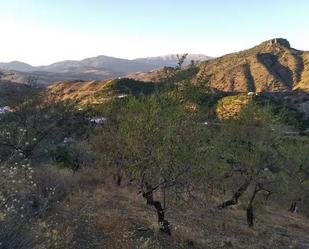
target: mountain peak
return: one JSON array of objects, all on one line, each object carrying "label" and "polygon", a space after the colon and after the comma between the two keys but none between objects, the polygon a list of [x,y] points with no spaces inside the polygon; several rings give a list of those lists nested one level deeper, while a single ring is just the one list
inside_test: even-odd
[{"label": "mountain peak", "polygon": [[[291,48],[290,44],[286,39],[280,38],[267,40],[252,48],[220,57],[197,64],[195,71],[190,68],[185,68],[176,75],[174,79],[191,80],[196,84],[203,85],[220,91],[231,92],[276,92],[291,91],[296,88],[305,90],[308,89],[309,69],[309,64],[305,62],[309,60],[309,52],[304,52]],[[155,81],[168,75],[168,71],[166,72],[161,70],[152,72],[147,74],[140,74],[132,78],[148,81]]]},{"label": "mountain peak", "polygon": [[291,48],[290,44],[288,40],[283,38],[276,38],[269,40],[262,43],[262,45],[266,45],[268,47],[284,47],[289,49]]}]

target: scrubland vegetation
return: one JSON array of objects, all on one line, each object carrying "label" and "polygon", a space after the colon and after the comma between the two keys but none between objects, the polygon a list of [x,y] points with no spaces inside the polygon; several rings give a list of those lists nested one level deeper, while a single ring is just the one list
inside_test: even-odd
[{"label": "scrubland vegetation", "polygon": [[[132,79],[126,87],[127,98],[112,98],[101,104],[81,106],[73,101],[63,101],[37,89],[27,93],[23,98],[11,96],[10,101],[12,112],[0,115],[0,137],[0,249],[53,248],[253,248],[309,248],[309,137],[303,132],[308,124],[292,112],[269,101],[261,101],[261,96],[240,95],[229,97],[195,85],[185,83],[159,88],[148,85],[146,95],[137,90]],[[222,107],[234,103],[233,98],[242,102],[232,113]],[[98,124],[89,122],[92,117],[104,117],[104,121]]]}]

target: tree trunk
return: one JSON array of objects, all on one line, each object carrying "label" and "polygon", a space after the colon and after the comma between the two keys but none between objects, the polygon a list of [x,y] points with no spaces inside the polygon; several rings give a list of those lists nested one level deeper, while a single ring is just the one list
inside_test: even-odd
[{"label": "tree trunk", "polygon": [[254,218],[253,207],[252,205],[248,205],[246,212],[247,216],[247,223],[249,227],[253,227],[254,225]]},{"label": "tree trunk", "polygon": [[290,209],[289,207],[289,212],[294,213],[296,209],[297,206],[296,201],[293,201],[291,204]]},{"label": "tree trunk", "polygon": [[162,196],[163,207],[164,211],[166,208],[166,188],[165,179],[162,177],[160,177],[159,183],[160,187],[160,191]]},{"label": "tree trunk", "polygon": [[248,188],[251,182],[250,180],[246,180],[234,194],[231,199],[224,202],[217,207],[220,208],[225,208],[232,205],[236,205],[238,202],[238,200],[241,196]]},{"label": "tree trunk", "polygon": [[169,223],[165,218],[165,212],[160,202],[159,201],[155,201],[153,197],[153,189],[151,185],[145,182],[146,192],[143,191],[143,196],[146,200],[148,205],[150,205],[154,207],[156,209],[157,213],[158,221],[160,229],[160,231],[169,235],[171,235],[171,231],[169,227]]},{"label": "tree trunk", "polygon": [[254,216],[253,203],[255,199],[256,195],[260,190],[261,192],[261,188],[259,184],[256,184],[254,191],[250,200],[246,211],[247,217],[247,223],[250,228],[254,226]]}]

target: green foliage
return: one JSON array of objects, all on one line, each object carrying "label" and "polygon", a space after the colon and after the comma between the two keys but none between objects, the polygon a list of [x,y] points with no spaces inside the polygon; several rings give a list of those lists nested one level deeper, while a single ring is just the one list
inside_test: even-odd
[{"label": "green foliage", "polygon": [[224,121],[218,126],[213,127],[209,137],[211,148],[207,151],[208,159],[204,169],[205,178],[211,181],[220,189],[222,188],[231,194],[241,187],[247,181],[249,186],[243,189],[244,193],[249,191],[257,184],[271,192],[275,191],[275,184],[280,183],[282,167],[278,151],[277,145],[280,141],[280,124],[277,117],[274,116],[270,108],[261,107],[251,102],[241,110],[237,118],[229,119]]},{"label": "green foliage", "polygon": [[79,168],[80,164],[79,164],[77,152],[68,146],[62,145],[60,145],[55,148],[55,149],[50,151],[50,155],[54,161],[62,167],[71,169],[74,171],[75,171]]},{"label": "green foliage", "polygon": [[292,104],[288,101],[286,101],[284,97],[285,96],[280,93],[277,94],[273,93],[275,94],[264,95],[258,96],[254,98],[254,101],[258,104],[262,106],[268,106],[272,108],[273,115],[277,115],[279,117],[281,122],[285,124],[290,125],[299,129],[304,129],[308,126],[307,121],[304,116],[304,113],[299,112],[298,110],[294,108]]},{"label": "green foliage", "polygon": [[[198,162],[198,151],[194,147],[199,144],[198,134],[200,131],[199,125],[194,120],[194,115],[186,110],[183,106],[172,101],[167,93],[158,93],[147,97],[140,97],[142,98],[131,97],[127,100],[124,106],[110,117],[107,125],[102,127],[95,135],[96,139],[102,141],[97,150],[102,154],[107,162],[111,161],[116,165],[122,164],[129,173],[139,177],[144,174],[153,180],[157,179],[161,177],[171,178],[192,164]],[[111,134],[109,137],[106,131]],[[104,144],[108,145],[103,148]]]},{"label": "green foliage", "polygon": [[[280,144],[279,151],[281,155],[282,159],[282,164],[284,167],[285,179],[288,183],[288,188],[284,189],[285,195],[290,197],[291,200],[296,199],[304,199],[309,190],[309,143],[309,139],[305,137],[292,137],[283,139]],[[305,209],[309,207],[307,206]]]}]

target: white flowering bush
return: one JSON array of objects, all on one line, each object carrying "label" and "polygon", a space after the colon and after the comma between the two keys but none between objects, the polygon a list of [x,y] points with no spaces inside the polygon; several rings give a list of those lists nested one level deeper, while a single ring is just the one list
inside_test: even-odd
[{"label": "white flowering bush", "polygon": [[5,126],[0,127],[0,162],[3,160],[10,162],[15,160],[15,161],[19,162],[27,157],[28,158],[31,152],[37,144],[38,140],[35,135],[33,131],[30,131],[24,128],[16,126],[15,124],[10,124],[10,123]]},{"label": "white flowering bush", "polygon": [[[1,144],[5,153],[0,156],[2,156],[0,164],[0,211],[2,218],[10,214],[17,214],[23,217],[25,208],[20,199],[24,197],[27,193],[33,192],[36,187],[36,184],[34,180],[34,170],[31,166],[30,160],[26,156],[25,152],[28,147],[32,145],[32,142],[36,142],[37,138],[33,138],[32,141],[28,141],[27,136],[27,130],[22,128],[17,129],[13,132],[6,128],[0,132],[2,143]],[[9,150],[5,149],[9,148]]]},{"label": "white flowering bush", "polygon": [[53,166],[48,164],[46,169],[38,168],[33,169],[28,160],[23,160],[22,163],[15,163],[11,166],[3,164],[0,166],[1,170],[0,178],[1,186],[0,195],[1,193],[0,208],[0,249],[7,248],[58,248],[54,246],[59,242],[59,236],[57,220],[54,216],[57,211],[57,208],[62,206],[66,196],[70,193],[71,182],[70,181],[72,175],[71,171],[59,172],[59,174],[56,170],[48,169]]},{"label": "white flowering bush", "polygon": [[6,217],[6,216],[11,214],[18,215],[22,218],[25,216],[26,206],[25,208],[24,204],[21,199],[24,199],[24,197],[27,193],[31,193],[36,188],[36,184],[34,181],[34,171],[31,166],[28,160],[25,159],[20,162],[10,163],[5,163],[0,166],[0,210],[2,218]]},{"label": "white flowering bush", "polygon": [[[27,157],[27,152],[31,150],[31,147],[37,143],[37,137],[31,137],[30,132],[23,128],[17,128],[13,126],[2,126],[0,129],[0,152],[0,229],[0,248],[33,248],[33,245],[40,244],[39,240],[43,240],[45,233],[39,233],[36,224],[38,216],[42,213],[42,206],[44,206],[44,201],[38,191],[38,183],[35,170],[32,165],[31,160]],[[53,191],[50,191],[51,195]]]}]

